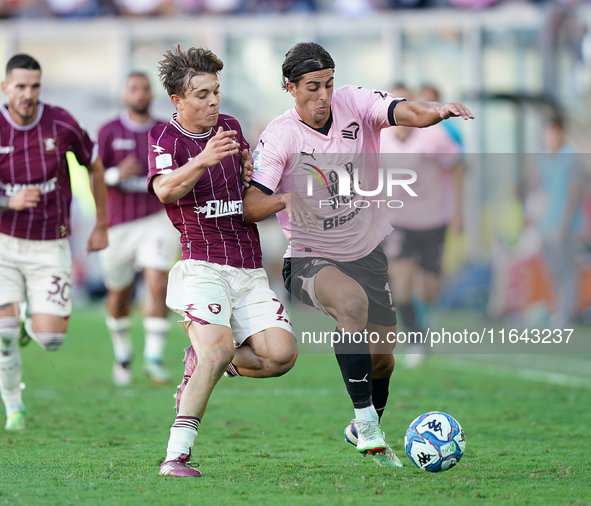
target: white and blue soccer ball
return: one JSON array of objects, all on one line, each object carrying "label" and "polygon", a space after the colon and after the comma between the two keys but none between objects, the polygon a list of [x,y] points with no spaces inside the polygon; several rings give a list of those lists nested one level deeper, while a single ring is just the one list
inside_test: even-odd
[{"label": "white and blue soccer ball", "polygon": [[405,446],[406,452],[411,461],[418,467],[429,472],[438,472],[450,469],[458,463],[464,454],[466,441],[463,429],[453,417],[445,413],[434,411],[419,416],[412,422],[407,430],[405,438]]}]

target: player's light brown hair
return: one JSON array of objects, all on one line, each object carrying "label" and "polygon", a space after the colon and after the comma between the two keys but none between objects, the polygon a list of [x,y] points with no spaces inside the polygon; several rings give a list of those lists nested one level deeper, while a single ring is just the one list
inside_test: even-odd
[{"label": "player's light brown hair", "polygon": [[176,95],[185,99],[185,92],[190,86],[190,81],[194,76],[208,73],[217,74],[223,69],[223,63],[210,49],[192,47],[185,51],[181,44],[175,44],[173,50],[167,50],[164,54],[164,59],[159,62],[159,78],[162,84],[169,96]]}]

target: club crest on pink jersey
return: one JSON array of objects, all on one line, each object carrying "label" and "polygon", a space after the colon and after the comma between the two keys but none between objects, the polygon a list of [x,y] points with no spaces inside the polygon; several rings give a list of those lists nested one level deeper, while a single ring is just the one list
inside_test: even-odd
[{"label": "club crest on pink jersey", "polygon": [[212,304],[210,304],[209,303],[208,308],[212,313],[217,315],[218,314],[221,312],[221,305],[216,303]]}]

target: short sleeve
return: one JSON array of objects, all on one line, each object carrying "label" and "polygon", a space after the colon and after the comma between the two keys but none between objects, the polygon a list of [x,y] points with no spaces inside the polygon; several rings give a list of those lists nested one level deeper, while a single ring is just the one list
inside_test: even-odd
[{"label": "short sleeve", "polygon": [[286,153],[284,148],[276,138],[263,132],[253,154],[253,164],[254,168],[253,173],[252,180],[256,183],[255,186],[261,185],[271,192],[275,192],[280,183],[284,170],[289,162],[289,158]]},{"label": "short sleeve", "polygon": [[95,161],[98,156],[98,150],[95,144],[91,139],[87,132],[69,113],[62,109],[63,117],[66,120],[61,123],[66,124],[67,128],[71,134],[69,137],[69,145],[67,149],[72,151],[76,157],[77,161],[83,166],[88,167]]},{"label": "short sleeve", "polygon": [[106,125],[99,130],[98,137],[98,153],[106,168],[110,168],[113,164],[111,163],[112,157],[113,152],[111,146],[111,131]]},{"label": "short sleeve", "polygon": [[155,176],[169,173],[178,168],[176,157],[176,137],[166,135],[166,125],[157,125],[151,129],[148,135],[148,173],[147,177],[148,191],[153,194],[155,194],[152,183]]},{"label": "short sleeve", "polygon": [[375,131],[395,125],[394,109],[397,103],[406,99],[399,97],[395,97],[388,92],[359,87],[347,86],[346,88],[361,116],[368,125]]}]

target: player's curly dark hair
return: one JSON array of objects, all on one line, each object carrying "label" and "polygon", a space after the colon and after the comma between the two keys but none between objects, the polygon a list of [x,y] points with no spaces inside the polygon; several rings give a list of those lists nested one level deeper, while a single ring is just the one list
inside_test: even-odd
[{"label": "player's curly dark hair", "polygon": [[335,65],[333,60],[329,53],[319,44],[312,42],[301,42],[292,47],[286,54],[282,67],[282,89],[287,90],[287,82],[292,82],[297,84],[304,74],[330,68],[334,69]]},{"label": "player's curly dark hair", "polygon": [[163,86],[166,90],[169,96],[176,95],[185,99],[185,91],[188,89],[190,81],[194,76],[206,73],[212,73],[217,75],[223,69],[223,62],[212,52],[209,49],[192,47],[185,51],[181,44],[175,44],[173,50],[167,50],[164,54],[164,59],[159,62],[159,78]]},{"label": "player's curly dark hair", "polygon": [[10,74],[13,69],[17,68],[29,70],[41,70],[40,65],[36,59],[29,55],[24,53],[20,53],[11,57],[7,63],[6,68],[6,75]]}]

